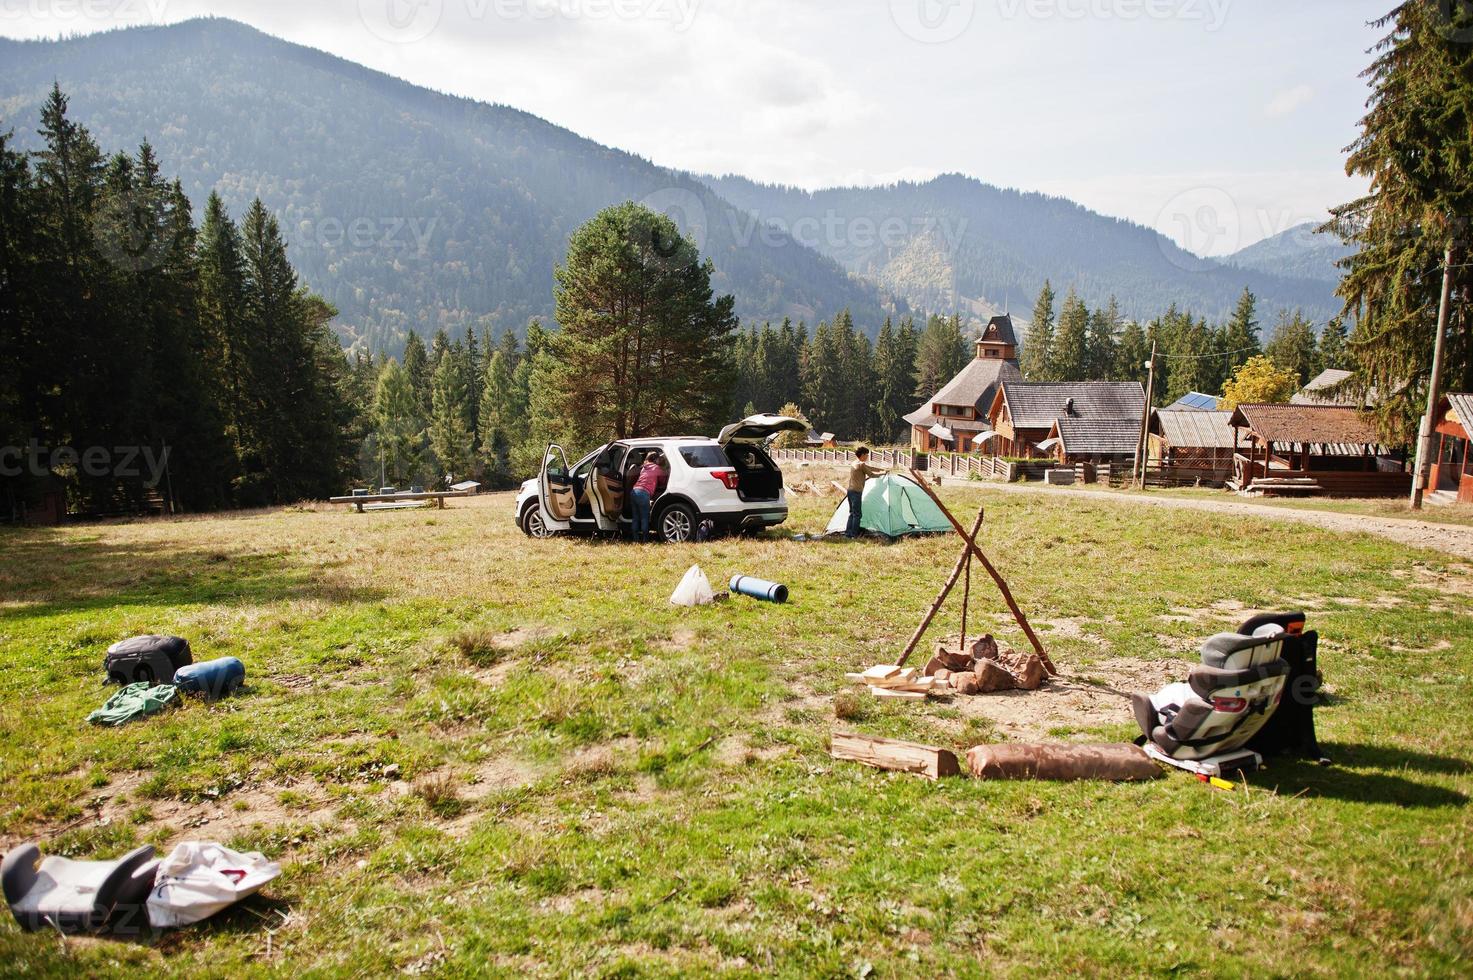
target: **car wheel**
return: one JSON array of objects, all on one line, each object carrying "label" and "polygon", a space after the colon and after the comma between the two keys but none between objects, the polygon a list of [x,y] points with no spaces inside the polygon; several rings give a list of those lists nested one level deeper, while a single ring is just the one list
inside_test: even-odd
[{"label": "car wheel", "polygon": [[657,527],[660,539],[668,543],[684,543],[694,540],[697,519],[695,512],[689,505],[675,502],[662,510],[657,521]]},{"label": "car wheel", "polygon": [[524,509],[520,523],[521,528],[528,537],[535,538],[546,538],[551,537],[553,532],[549,530],[543,520],[540,505],[533,503]]}]

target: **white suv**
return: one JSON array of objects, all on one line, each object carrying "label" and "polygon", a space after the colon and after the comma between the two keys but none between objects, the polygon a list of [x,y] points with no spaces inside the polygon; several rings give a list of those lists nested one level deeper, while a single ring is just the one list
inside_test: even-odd
[{"label": "white suv", "polygon": [[570,467],[561,446],[549,445],[539,477],[523,483],[515,503],[515,519],[526,534],[538,538],[561,532],[594,533],[627,533],[632,526],[632,505],[626,492],[646,457],[656,451],[662,452],[669,468],[668,484],[652,503],[651,528],[662,541],[679,542],[693,540],[701,523],[708,520],[719,530],[758,530],[783,523],[789,515],[781,471],[764,449],[766,442],[785,431],[807,432],[805,423],[788,417],[759,414],[725,427],[716,439],[701,437],[645,438],[618,441],[601,446]]}]

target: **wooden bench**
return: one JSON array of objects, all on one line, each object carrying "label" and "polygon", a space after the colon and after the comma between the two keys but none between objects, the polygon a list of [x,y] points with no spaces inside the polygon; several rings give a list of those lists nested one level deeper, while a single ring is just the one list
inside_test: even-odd
[{"label": "wooden bench", "polygon": [[340,496],[330,498],[330,502],[335,504],[342,503],[354,505],[359,513],[363,513],[366,504],[406,504],[416,502],[433,502],[434,506],[444,510],[446,499],[473,496],[469,491],[445,491],[438,492],[406,493]]}]

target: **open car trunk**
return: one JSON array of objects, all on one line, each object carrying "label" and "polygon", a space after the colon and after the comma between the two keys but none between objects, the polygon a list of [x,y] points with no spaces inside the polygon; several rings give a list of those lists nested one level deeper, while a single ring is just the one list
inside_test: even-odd
[{"label": "open car trunk", "polygon": [[783,487],[782,472],[762,447],[750,444],[733,442],[725,447],[726,454],[739,477],[738,496],[744,501],[762,501],[777,500]]}]

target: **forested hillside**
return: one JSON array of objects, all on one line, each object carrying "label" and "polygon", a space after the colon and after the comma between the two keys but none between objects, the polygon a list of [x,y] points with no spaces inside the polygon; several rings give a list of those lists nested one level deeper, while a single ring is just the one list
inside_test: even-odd
[{"label": "forested hillside", "polygon": [[966,176],[945,175],[927,182],[816,191],[758,184],[741,177],[706,178],[708,184],[733,204],[781,227],[857,274],[927,310],[984,312],[1010,305],[1016,312],[1037,295],[1046,279],[1061,291],[1071,288],[1090,306],[1104,305],[1113,297],[1127,318],[1145,318],[1173,305],[1213,318],[1226,317],[1245,287],[1251,289],[1267,309],[1298,308],[1322,323],[1340,309],[1331,281],[1287,278],[1258,269],[1236,268],[1188,254],[1157,232],[1127,221],[1102,216],[1066,199],[997,188]]},{"label": "forested hillside", "polygon": [[1343,272],[1336,264],[1354,251],[1331,234],[1318,232],[1318,224],[1310,223],[1297,226],[1239,251],[1225,260],[1229,264],[1241,268],[1326,282],[1333,286],[1340,281]]},{"label": "forested hillside", "polygon": [[344,343],[397,352],[407,331],[523,328],[530,317],[552,315],[552,268],[563,259],[571,232],[605,205],[651,197],[690,232],[704,220],[696,236],[716,265],[715,289],[735,295],[743,319],[816,318],[847,306],[864,326],[876,331],[886,312],[875,287],[855,281],[833,262],[791,242],[766,238],[739,242],[743,219],[705,185],[627,153],[601,146],[521,111],[436,93],[226,20],[195,20],[167,27],[133,29],[51,42],[0,41],[0,131],[14,129],[17,150],[39,149],[34,121],[54,81],[70,95],[72,115],[106,147],[131,147],[150,139],[164,171],[178,176],[197,209],[215,189],[234,214],[258,197],[281,222],[291,260],[307,284],[341,311],[335,325]]}]

